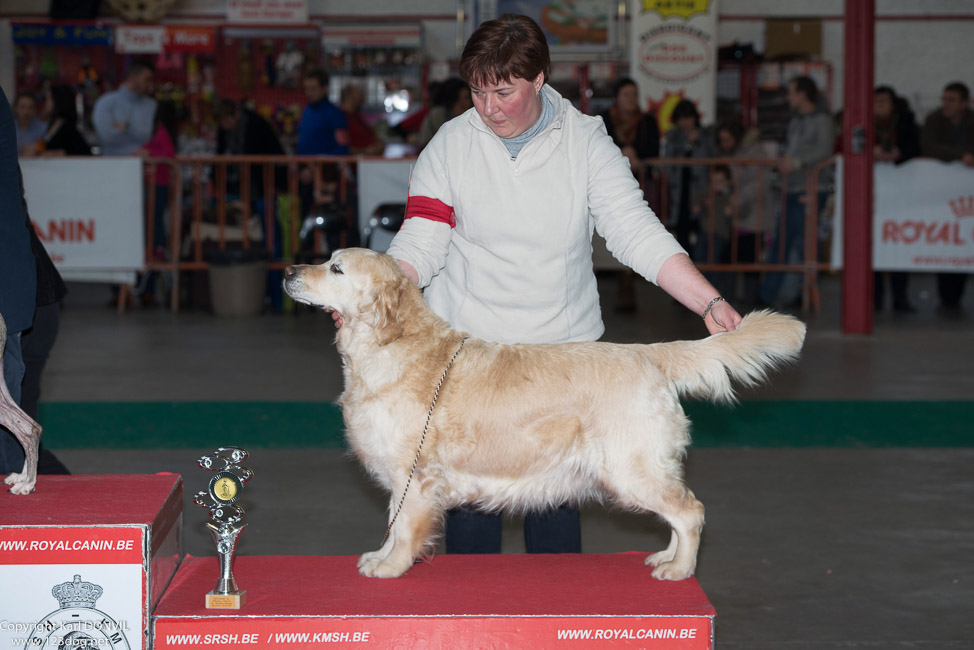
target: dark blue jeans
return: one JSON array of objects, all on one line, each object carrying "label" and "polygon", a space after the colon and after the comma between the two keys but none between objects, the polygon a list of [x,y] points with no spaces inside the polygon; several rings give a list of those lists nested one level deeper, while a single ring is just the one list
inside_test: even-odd
[{"label": "dark blue jeans", "polygon": [[[528,553],[581,553],[580,515],[576,507],[563,506],[556,509],[525,515],[524,530],[526,549]],[[468,508],[461,508],[448,511],[446,519],[446,553],[451,554],[489,554],[501,552],[502,516],[497,514],[488,514]]]},{"label": "dark blue jeans", "polygon": [[[785,208],[785,232],[781,233],[780,222],[775,232],[773,244],[768,252],[768,262],[774,264],[782,263],[797,264],[804,259],[804,245],[806,204],[800,200],[805,196],[805,192],[788,192],[786,196]],[[801,296],[802,276],[798,273],[772,272],[765,275],[759,289],[759,298],[765,305],[784,304],[788,303]],[[820,211],[829,194],[819,192],[817,206]],[[784,256],[781,255],[782,238],[784,245]]]}]

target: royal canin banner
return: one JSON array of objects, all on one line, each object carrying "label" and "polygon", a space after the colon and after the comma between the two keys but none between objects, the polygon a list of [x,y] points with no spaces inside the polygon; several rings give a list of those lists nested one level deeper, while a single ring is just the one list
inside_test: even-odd
[{"label": "royal canin banner", "polygon": [[[874,176],[873,266],[877,270],[974,272],[974,170],[959,163],[946,163],[929,159],[915,159],[900,165],[876,164]],[[832,263],[838,268],[842,263],[842,237],[833,237]],[[837,193],[834,232],[842,233],[841,194]],[[837,178],[841,178],[841,164],[837,168]]]},{"label": "royal canin banner", "polygon": [[142,630],[147,628],[145,555],[146,551],[145,530],[139,526],[112,526],[94,527],[59,526],[43,527],[0,527],[0,585],[17,585],[15,592],[8,587],[0,599],[0,648],[48,648],[95,647],[110,650],[136,650],[144,647]]},{"label": "royal canin banner", "polygon": [[0,529],[0,565],[75,564],[143,564],[145,552],[142,527],[40,527],[6,528]]},{"label": "royal canin banner", "polygon": [[143,173],[141,159],[137,157],[102,157],[24,159],[20,161],[30,215],[36,231],[56,266],[67,279],[76,279],[74,275],[89,272],[109,272],[132,271],[143,268],[145,260],[144,239]]},{"label": "royal canin banner", "polygon": [[672,126],[671,117],[673,107],[684,98],[694,102],[704,124],[713,124],[716,116],[717,30],[718,0],[630,0],[631,16],[629,51],[630,75],[639,87],[642,109],[655,113],[663,132]]}]

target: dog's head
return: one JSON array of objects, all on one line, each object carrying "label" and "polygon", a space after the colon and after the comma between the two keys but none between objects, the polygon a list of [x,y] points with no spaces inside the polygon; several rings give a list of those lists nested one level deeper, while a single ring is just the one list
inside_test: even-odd
[{"label": "dog's head", "polygon": [[283,286],[286,293],[296,301],[338,313],[344,322],[343,329],[351,327],[357,330],[364,327],[373,332],[378,345],[387,345],[401,336],[403,329],[398,317],[399,304],[405,284],[409,282],[394,259],[387,255],[367,249],[351,248],[334,251],[329,261],[319,265],[294,265],[285,268]]}]

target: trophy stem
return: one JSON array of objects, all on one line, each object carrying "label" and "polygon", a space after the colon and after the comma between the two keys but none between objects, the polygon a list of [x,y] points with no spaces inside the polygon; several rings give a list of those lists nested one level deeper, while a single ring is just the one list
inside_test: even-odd
[{"label": "trophy stem", "polygon": [[246,591],[240,591],[232,574],[232,562],[240,533],[246,528],[246,524],[240,526],[230,525],[220,525],[207,521],[206,526],[217,545],[217,549],[220,562],[220,575],[213,591],[207,594],[207,608],[238,609],[244,604]]}]

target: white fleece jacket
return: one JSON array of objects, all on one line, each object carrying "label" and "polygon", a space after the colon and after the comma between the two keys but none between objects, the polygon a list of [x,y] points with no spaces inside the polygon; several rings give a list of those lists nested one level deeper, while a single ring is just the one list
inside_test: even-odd
[{"label": "white fleece jacket", "polygon": [[411,175],[406,221],[387,252],[415,267],[429,306],[455,328],[483,339],[505,343],[545,343],[597,340],[604,332],[592,259],[592,228],[598,229],[615,257],[654,283],[658,270],[671,255],[685,252],[648,207],[626,159],[607,134],[601,118],[583,115],[549,86],[542,88],[556,107],[552,123],[524,146],[515,160],[473,108],[443,125],[419,157]]}]

